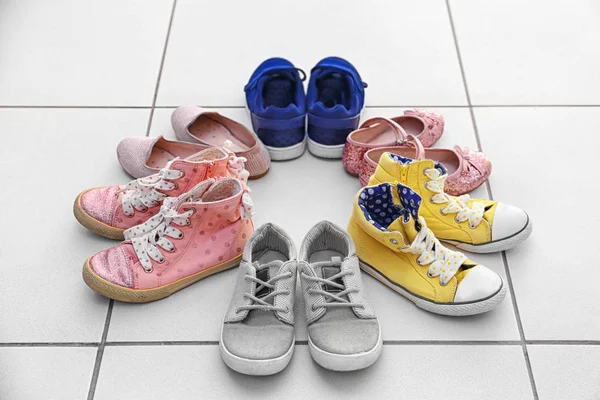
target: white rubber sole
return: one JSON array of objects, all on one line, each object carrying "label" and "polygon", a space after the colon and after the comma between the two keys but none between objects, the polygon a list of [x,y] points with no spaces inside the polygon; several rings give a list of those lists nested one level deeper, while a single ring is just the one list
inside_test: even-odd
[{"label": "white rubber sole", "polygon": [[298,158],[303,155],[306,149],[307,143],[307,137],[303,141],[295,145],[283,148],[266,146],[265,147],[269,153],[271,160],[276,161],[283,161],[290,160]]},{"label": "white rubber sole", "polygon": [[398,285],[391,282],[378,271],[366,263],[359,261],[361,269],[388,287],[410,300],[418,307],[424,310],[437,314],[451,316],[466,316],[484,313],[493,310],[506,298],[507,286],[504,280],[502,286],[494,295],[476,302],[460,303],[438,303],[425,299],[410,292]]},{"label": "white rubber sole", "polygon": [[526,240],[532,234],[532,223],[530,219],[527,225],[521,231],[514,235],[507,238],[485,244],[471,244],[442,239],[441,240],[451,244],[458,248],[458,249],[474,253],[488,253],[504,251],[515,247]]},{"label": "white rubber sole", "polygon": [[379,329],[379,334],[378,341],[375,347],[367,352],[346,355],[336,354],[325,351],[314,345],[309,336],[308,339],[309,350],[312,357],[318,364],[327,369],[335,371],[353,371],[366,368],[372,365],[379,357],[382,351],[383,345],[382,340],[381,329]]},{"label": "white rubber sole", "polygon": [[308,150],[314,155],[321,158],[336,159],[342,158],[343,151],[345,144],[337,145],[330,145],[330,146],[317,143],[308,138]]},{"label": "white rubber sole", "polygon": [[248,359],[237,356],[229,352],[224,345],[221,337],[219,344],[222,358],[228,367],[235,371],[246,375],[257,376],[263,376],[272,375],[281,372],[290,362],[293,354],[295,343],[295,339],[287,352],[283,355],[277,358],[261,360]]}]

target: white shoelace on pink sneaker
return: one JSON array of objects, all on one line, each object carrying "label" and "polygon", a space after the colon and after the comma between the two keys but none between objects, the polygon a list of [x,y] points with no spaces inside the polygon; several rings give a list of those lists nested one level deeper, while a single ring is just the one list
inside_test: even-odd
[{"label": "white shoelace on pink sneaker", "polygon": [[434,168],[424,170],[425,175],[431,180],[425,183],[425,187],[435,193],[430,199],[433,203],[438,204],[449,203],[439,211],[443,214],[457,213],[455,220],[458,224],[469,220],[469,227],[475,229],[481,223],[485,209],[485,204],[480,201],[473,201],[471,205],[471,197],[467,194],[458,197],[450,196],[444,192],[444,183],[447,177],[447,174],[442,175],[439,170]]},{"label": "white shoelace on pink sneaker", "polygon": [[154,216],[144,223],[129,229],[124,232],[124,236],[126,240],[131,240],[135,252],[142,266],[146,272],[152,272],[152,263],[150,259],[162,264],[166,259],[158,248],[159,246],[166,251],[171,252],[175,251],[175,246],[169,238],[178,239],[183,238],[183,233],[171,225],[186,226],[191,224],[189,218],[194,212],[193,208],[181,214],[173,208],[178,198],[167,198],[163,203],[158,214]]},{"label": "white shoelace on pink sneaker", "polygon": [[178,158],[175,158],[167,163],[158,173],[148,177],[142,178],[129,182],[119,193],[124,192],[121,200],[123,211],[128,217],[134,215],[134,210],[145,211],[150,207],[155,206],[167,197],[167,195],[156,190],[162,190],[167,191],[175,188],[176,184],[167,180],[175,180],[181,178],[184,174],[182,171],[170,169],[172,164]]}]

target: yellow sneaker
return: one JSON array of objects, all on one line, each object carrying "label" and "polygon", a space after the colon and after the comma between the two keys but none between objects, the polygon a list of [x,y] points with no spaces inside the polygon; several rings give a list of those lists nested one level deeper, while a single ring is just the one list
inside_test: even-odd
[{"label": "yellow sneaker", "polygon": [[477,253],[488,253],[506,250],[514,247],[528,238],[532,231],[532,223],[526,212],[514,206],[490,200],[472,199],[467,194],[457,197],[451,196],[444,192],[444,182],[449,173],[443,164],[430,160],[415,160],[390,153],[383,153],[375,172],[369,181],[369,185],[375,185],[385,182],[399,182],[411,188],[424,199],[420,214],[425,220],[438,239],[452,244],[462,250]]},{"label": "yellow sneaker", "polygon": [[422,201],[420,196],[409,188],[401,184],[382,183],[384,184],[362,188],[356,197],[348,230],[355,243],[358,258],[362,269],[392,289],[406,297],[422,309],[439,314],[455,316],[471,315],[490,311],[500,304],[506,294],[506,286],[500,276],[491,270],[468,259],[461,253],[445,248],[428,228],[425,219],[419,216],[419,209]]}]

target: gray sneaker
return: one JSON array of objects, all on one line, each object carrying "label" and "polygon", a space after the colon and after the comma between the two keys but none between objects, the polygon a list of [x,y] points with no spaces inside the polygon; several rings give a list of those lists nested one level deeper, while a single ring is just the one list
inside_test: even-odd
[{"label": "gray sneaker", "polygon": [[273,224],[268,223],[257,229],[247,242],[239,269],[237,284],[228,310],[225,316],[221,333],[220,347],[223,360],[232,370],[249,375],[271,375],[279,372],[287,366],[291,359],[295,343],[294,322],[294,305],[297,269],[296,250],[292,241],[282,229]]},{"label": "gray sneaker", "polygon": [[313,227],[306,236],[301,246],[298,262],[308,328],[308,342],[311,355],[316,362],[325,368],[336,371],[351,371],[368,367],[378,359],[382,350],[382,338],[379,324],[373,310],[366,299],[354,244],[350,236],[342,229],[327,221],[322,221]]}]

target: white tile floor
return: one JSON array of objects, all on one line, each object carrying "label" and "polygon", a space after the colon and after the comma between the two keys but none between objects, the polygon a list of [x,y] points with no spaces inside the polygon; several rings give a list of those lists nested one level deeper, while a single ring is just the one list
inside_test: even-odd
[{"label": "white tile floor", "polygon": [[[600,142],[600,3],[596,0],[489,0],[306,1],[289,3],[273,0],[234,1],[140,0],[73,1],[7,0],[0,2],[0,154],[3,233],[0,253],[0,399],[200,399],[226,398],[553,399],[600,399],[600,303],[597,298],[600,211],[594,206],[597,195],[597,153]],[[233,287],[235,270],[211,277],[163,301],[144,305],[116,304],[94,294],[81,281],[81,264],[90,255],[114,243],[85,231],[72,217],[71,203],[83,188],[128,182],[115,157],[116,142],[128,135],[173,136],[168,118],[174,106],[190,103],[213,107],[246,124],[242,87],[257,63],[274,55],[286,57],[307,71],[323,56],[341,55],[354,63],[368,83],[366,116],[397,115],[409,106],[434,107],[445,115],[448,129],[438,146],[462,145],[484,150],[495,164],[490,183],[473,194],[498,199],[526,208],[535,222],[534,235],[522,246],[503,254],[473,255],[509,281],[510,295],[497,310],[482,316],[458,319],[445,318],[423,312],[367,276],[366,288],[381,321],[386,346],[380,361],[365,371],[346,374],[332,373],[314,365],[307,351],[305,321],[298,319],[296,354],[289,368],[277,376],[261,379],[241,376],[224,367],[217,346],[219,325]],[[256,224],[272,221],[286,227],[298,243],[311,225],[323,218],[345,226],[359,181],[344,173],[340,162],[319,160],[308,154],[293,162],[275,163],[267,177],[251,183],[257,209]],[[306,202],[306,189],[318,194],[313,202]]]}]

